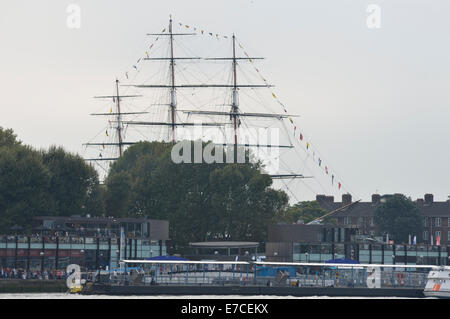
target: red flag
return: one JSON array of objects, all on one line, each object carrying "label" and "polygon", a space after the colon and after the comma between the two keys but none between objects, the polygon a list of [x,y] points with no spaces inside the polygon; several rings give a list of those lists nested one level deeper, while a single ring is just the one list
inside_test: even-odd
[{"label": "red flag", "polygon": [[326,174],[328,174],[328,169],[326,165],[325,168]]},{"label": "red flag", "polygon": [[341,183],[339,181],[338,187],[339,185],[339,190],[341,187]]},{"label": "red flag", "polygon": [[439,246],[440,246],[440,236],[437,236],[436,239],[436,245]]},{"label": "red flag", "polygon": [[300,140],[303,140],[303,136],[304,135],[300,134]]}]

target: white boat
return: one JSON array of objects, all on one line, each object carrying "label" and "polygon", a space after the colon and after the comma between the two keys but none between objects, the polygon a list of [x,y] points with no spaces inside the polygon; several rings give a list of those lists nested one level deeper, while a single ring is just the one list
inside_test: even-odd
[{"label": "white boat", "polygon": [[426,285],[424,291],[424,295],[428,297],[435,297],[450,298],[450,269],[447,267],[443,267],[436,270],[431,270],[428,275]]}]

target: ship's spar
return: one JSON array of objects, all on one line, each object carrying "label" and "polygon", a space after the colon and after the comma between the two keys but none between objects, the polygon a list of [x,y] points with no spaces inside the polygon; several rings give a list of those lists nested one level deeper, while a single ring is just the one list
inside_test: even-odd
[{"label": "ship's spar", "polygon": [[[196,33],[174,33],[172,17],[169,21],[168,33],[146,34],[154,36],[168,36],[170,48],[169,53],[170,57],[147,57],[143,60],[152,61],[157,61],[168,60],[170,64],[170,83],[166,84],[143,84],[125,85],[137,88],[155,89],[162,88],[166,88],[170,90],[170,100],[169,109],[170,121],[165,122],[161,121],[135,121],[123,120],[121,116],[128,115],[136,115],[145,114],[149,112],[121,112],[120,105],[121,98],[140,97],[140,95],[119,95],[119,82],[117,79],[115,84],[116,94],[112,96],[100,96],[95,98],[112,98],[116,105],[116,112],[106,113],[95,113],[91,115],[116,116],[116,122],[117,141],[108,143],[86,143],[85,146],[117,146],[119,150],[119,158],[123,153],[124,147],[135,143],[136,142],[124,141],[122,131],[124,125],[151,126],[168,126],[171,130],[171,137],[172,143],[176,143],[176,127],[181,126],[195,126],[199,123],[181,122],[176,122],[176,113],[181,112],[190,115],[197,115],[226,116],[231,118],[233,123],[234,138],[233,143],[216,143],[216,145],[227,146],[242,147],[288,148],[293,148],[293,145],[255,144],[245,143],[239,144],[238,139],[238,129],[241,124],[240,117],[265,118],[274,118],[280,120],[289,117],[295,117],[296,115],[279,114],[269,113],[257,113],[241,112],[239,105],[239,89],[244,88],[267,88],[273,86],[269,84],[258,85],[248,84],[238,84],[237,69],[238,61],[243,61],[263,59],[262,57],[242,57],[236,56],[236,39],[234,33],[232,37],[232,57],[215,57],[211,58],[191,57],[178,57],[174,55],[174,37],[181,36],[196,35]],[[232,63],[232,84],[177,84],[175,77],[175,68],[177,60],[230,60]],[[231,88],[232,92],[232,102],[230,112],[221,112],[209,110],[177,110],[177,102],[176,95],[177,89],[184,89],[187,88]],[[278,174],[270,176],[277,179],[298,178],[308,178],[302,174]],[[85,159],[88,161],[109,161],[116,160],[118,157],[100,157]],[[220,123],[208,122],[200,124],[203,126],[215,126],[220,127],[228,124],[226,123]]]}]

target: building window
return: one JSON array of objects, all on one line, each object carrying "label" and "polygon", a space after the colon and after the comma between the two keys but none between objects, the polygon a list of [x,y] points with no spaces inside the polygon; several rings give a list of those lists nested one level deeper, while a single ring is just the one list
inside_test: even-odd
[{"label": "building window", "polygon": [[448,230],[447,235],[448,233],[447,240],[450,241],[450,231],[449,232]]},{"label": "building window", "polygon": [[423,239],[424,241],[428,240],[428,231],[424,231],[423,234]]},{"label": "building window", "polygon": [[344,225],[348,225],[351,224],[351,220],[350,216],[345,216],[344,219]]},{"label": "building window", "polygon": [[424,217],[423,222],[423,226],[426,227],[427,227],[427,222],[428,218],[426,217]]},{"label": "building window", "polygon": [[370,226],[374,226],[374,219],[372,216],[370,219]]},{"label": "building window", "polygon": [[448,218],[448,221],[447,226],[450,227],[450,218]]},{"label": "building window", "polygon": [[440,227],[441,225],[441,218],[435,218],[435,225],[436,227]]},{"label": "building window", "polygon": [[441,231],[436,231],[435,235],[436,233],[436,239],[439,237],[441,240]]}]

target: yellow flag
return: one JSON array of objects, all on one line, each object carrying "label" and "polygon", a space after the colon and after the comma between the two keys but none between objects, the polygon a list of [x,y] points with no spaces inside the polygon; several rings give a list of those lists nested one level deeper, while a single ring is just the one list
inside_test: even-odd
[{"label": "yellow flag", "polygon": [[112,113],[112,106],[110,109],[110,113]]},{"label": "yellow flag", "polygon": [[146,50],[145,54],[146,53],[147,58],[149,58],[149,54]]},{"label": "yellow flag", "polygon": [[290,121],[293,125],[293,121],[292,118],[289,118]]},{"label": "yellow flag", "polygon": [[310,144],[309,143],[308,141],[306,145],[307,147],[308,150]]},{"label": "yellow flag", "polygon": [[202,35],[204,32],[204,30],[201,30]]},{"label": "yellow flag", "polygon": [[272,96],[276,99],[276,95],[273,93],[272,92]]},{"label": "yellow flag", "polygon": [[108,133],[107,129],[106,132],[106,136],[109,136]]}]

